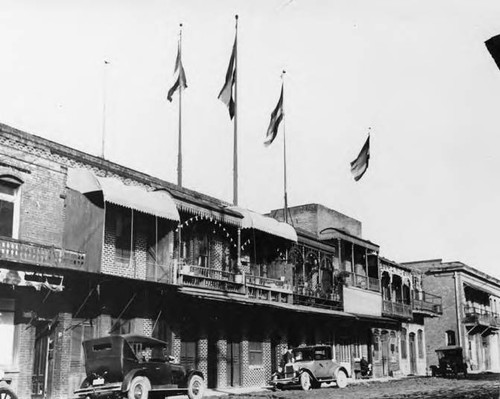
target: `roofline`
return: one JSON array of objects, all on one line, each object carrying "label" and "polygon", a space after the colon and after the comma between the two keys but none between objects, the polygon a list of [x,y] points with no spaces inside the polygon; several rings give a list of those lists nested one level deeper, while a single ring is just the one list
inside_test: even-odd
[{"label": "roofline", "polygon": [[402,264],[384,257],[383,256],[379,256],[379,260],[385,262],[389,263],[389,264],[398,268],[412,272],[415,272],[416,270],[414,268],[408,267]]},{"label": "roofline", "polygon": [[181,187],[175,184],[105,159],[84,152],[39,136],[26,132],[20,130],[4,124],[0,123],[0,135],[10,136],[17,141],[22,141],[29,145],[35,145],[39,147],[43,147],[50,152],[64,156],[98,168],[111,171],[117,174],[128,178],[132,177],[141,182],[167,189],[174,198],[188,202],[198,204],[196,196],[208,202],[203,205],[214,210],[221,211],[223,208],[223,212],[241,219],[243,217],[238,213],[225,208],[233,204],[228,202],[185,187]]},{"label": "roofline", "polygon": [[442,259],[441,258],[437,258],[435,259],[421,260],[415,261],[411,261],[401,262],[401,264],[412,264],[429,263],[433,263],[437,262],[442,263]]}]

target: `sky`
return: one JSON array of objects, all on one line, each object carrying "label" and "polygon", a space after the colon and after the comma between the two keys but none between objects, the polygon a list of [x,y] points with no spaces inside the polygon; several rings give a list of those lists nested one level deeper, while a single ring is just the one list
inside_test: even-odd
[{"label": "sky", "polygon": [[[0,0],[0,122],[94,155],[102,153],[103,111],[105,102],[105,158],[174,183],[177,179],[178,98],[170,104],[165,98],[172,83],[180,22],[183,26],[183,60],[188,85],[182,99],[183,161],[183,186],[232,202],[233,127],[224,104],[216,98],[223,84],[234,37],[235,14],[239,15],[238,44],[238,79],[239,205],[261,212],[283,207],[283,136],[286,131],[288,196],[290,206],[317,202],[362,221],[364,238],[381,245],[381,255],[399,262],[426,259],[459,260],[500,279],[497,254],[500,220],[500,155],[500,73],[484,45],[484,41],[500,32],[500,2],[494,0],[145,0]],[[284,99],[285,121],[271,147],[263,144],[271,113],[279,98],[281,70],[286,70]],[[371,127],[371,158],[368,170],[360,181],[354,182],[349,165],[362,146]]]}]

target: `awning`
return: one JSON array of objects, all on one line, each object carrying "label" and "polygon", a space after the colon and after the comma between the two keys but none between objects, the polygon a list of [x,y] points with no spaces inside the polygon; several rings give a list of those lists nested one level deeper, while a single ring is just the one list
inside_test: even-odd
[{"label": "awning", "polygon": [[205,206],[202,206],[191,203],[189,203],[184,200],[180,200],[176,199],[176,203],[179,210],[192,214],[202,216],[210,219],[210,218],[226,224],[229,224],[237,227],[241,227],[241,216],[239,213],[231,212],[233,215],[229,214],[222,208],[219,210],[209,208]]},{"label": "awning", "polygon": [[43,287],[51,291],[58,292],[62,291],[64,287],[63,284],[63,277],[56,275],[40,273],[20,271],[0,268],[0,283],[1,283],[13,286],[21,286],[32,287],[39,292]]},{"label": "awning", "polygon": [[272,235],[284,238],[297,243],[297,234],[294,228],[290,225],[286,223],[277,221],[276,219],[245,209],[236,206],[232,206],[228,208],[234,210],[243,215],[242,228],[245,229],[254,229],[265,232]]},{"label": "awning", "polygon": [[90,170],[71,168],[68,171],[67,186],[83,194],[87,194],[93,192],[101,191],[105,201],[111,203],[148,214],[175,221],[179,221],[180,219],[176,205],[170,194],[163,190],[155,191],[148,191],[144,188],[139,186],[126,185],[116,178],[99,177],[94,175]]}]

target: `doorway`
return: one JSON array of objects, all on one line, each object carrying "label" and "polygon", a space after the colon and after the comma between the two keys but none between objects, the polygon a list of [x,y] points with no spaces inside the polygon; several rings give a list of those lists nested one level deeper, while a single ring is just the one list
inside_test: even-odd
[{"label": "doorway", "polygon": [[233,338],[228,340],[227,345],[227,364],[226,368],[227,372],[227,385],[233,387],[237,387],[241,386],[241,342]]},{"label": "doorway", "polygon": [[386,331],[382,331],[381,336],[381,352],[382,374],[383,376],[387,376],[389,375],[390,367],[390,362],[389,341],[389,333]]},{"label": "doorway", "polygon": [[416,375],[415,374],[417,373],[416,360],[416,352],[415,337],[415,333],[410,333],[409,336],[409,348],[410,368],[410,374]]},{"label": "doorway", "polygon": [[46,398],[51,396],[52,377],[53,367],[53,349],[54,343],[49,324],[48,323],[44,323],[36,327],[36,334],[34,350],[34,356],[32,382],[32,398]]}]

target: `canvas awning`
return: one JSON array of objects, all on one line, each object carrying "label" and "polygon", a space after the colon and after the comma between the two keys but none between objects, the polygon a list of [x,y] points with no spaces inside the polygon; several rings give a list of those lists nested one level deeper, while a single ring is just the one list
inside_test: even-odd
[{"label": "canvas awning", "polygon": [[104,197],[104,201],[155,216],[179,222],[180,218],[176,205],[169,193],[163,190],[155,191],[148,191],[144,188],[139,186],[126,185],[116,178],[102,177],[97,176],[89,170],[83,169],[72,168],[68,169],[67,187],[76,190],[83,194],[101,191]]},{"label": "canvas awning", "polygon": [[284,238],[297,243],[297,234],[294,228],[290,225],[286,223],[277,221],[276,219],[245,209],[236,206],[232,206],[228,208],[240,213],[243,217],[242,226],[243,229],[253,229],[268,233],[269,234]]}]

